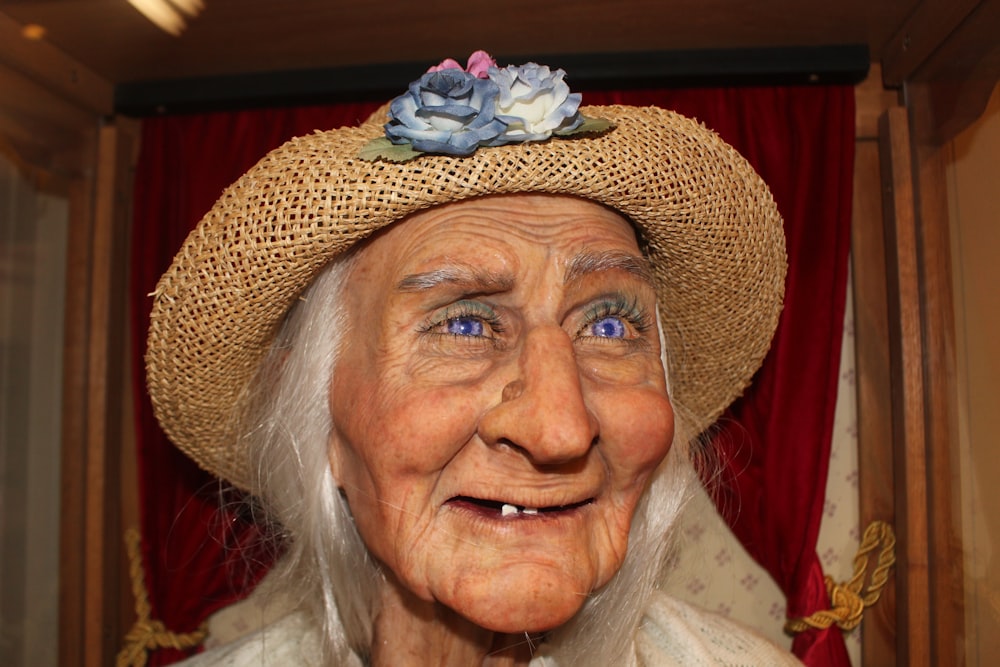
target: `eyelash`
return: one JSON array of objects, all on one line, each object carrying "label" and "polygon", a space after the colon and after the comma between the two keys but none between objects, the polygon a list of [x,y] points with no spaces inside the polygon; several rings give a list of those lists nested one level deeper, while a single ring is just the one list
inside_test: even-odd
[{"label": "eyelash", "polygon": [[[621,294],[617,294],[612,297],[588,307],[584,315],[584,322],[578,332],[584,333],[588,327],[605,318],[614,317],[620,318],[629,324],[638,334],[642,334],[649,330],[653,324],[647,308],[640,306],[636,298],[628,298]],[[587,335],[588,338],[601,338]]]},{"label": "eyelash", "polygon": [[[505,330],[500,317],[492,307],[477,301],[460,301],[446,307],[443,311],[421,328],[421,332],[457,338],[478,339],[490,339],[498,337]],[[637,299],[618,294],[608,299],[594,304],[587,308],[584,314],[584,321],[578,330],[578,336],[585,338],[603,339],[603,337],[590,335],[585,333],[588,327],[605,318],[614,317],[622,319],[638,334],[642,334],[649,330],[653,323],[647,308],[639,305]],[[484,336],[467,336],[442,330],[450,323],[462,319],[475,319],[485,324]]]},{"label": "eyelash", "polygon": [[480,320],[486,327],[489,333],[481,338],[492,338],[504,332],[504,328],[501,319],[494,309],[487,305],[476,301],[460,301],[446,307],[444,311],[434,318],[422,329],[422,333],[435,333],[439,335],[460,338],[480,338],[475,336],[465,336],[439,330],[453,321],[466,318]]}]

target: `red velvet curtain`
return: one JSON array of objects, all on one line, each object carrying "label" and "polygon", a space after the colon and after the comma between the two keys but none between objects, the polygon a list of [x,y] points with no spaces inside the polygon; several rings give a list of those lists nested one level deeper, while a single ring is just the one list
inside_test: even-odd
[{"label": "red velvet curtain", "polygon": [[[716,491],[717,503],[739,539],[775,579],[788,598],[788,615],[802,616],[829,606],[815,547],[822,512],[836,392],[848,254],[854,141],[853,87],[807,87],[658,90],[584,93],[587,104],[619,103],[663,106],[700,119],[746,156],[770,186],[785,220],[790,266],[785,307],[772,351],[745,396],[728,412],[713,443],[724,471]],[[133,317],[143,548],[152,613],[174,631],[191,631],[212,612],[238,598],[269,564],[270,552],[258,548],[261,536],[217,483],[170,445],[156,423],[144,389],[142,362],[150,303],[148,296],[185,236],[223,190],[262,155],[291,136],[360,121],[378,105],[360,104],[154,118],[144,121],[142,150],[136,172],[133,247]],[[811,666],[839,666],[850,664],[838,629],[797,636],[792,649]],[[164,649],[151,657],[151,664],[168,664],[182,656]]]}]

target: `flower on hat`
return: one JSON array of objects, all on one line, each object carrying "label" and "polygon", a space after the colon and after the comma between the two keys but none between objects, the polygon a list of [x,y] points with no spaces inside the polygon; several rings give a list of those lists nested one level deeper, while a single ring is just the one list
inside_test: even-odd
[{"label": "flower on hat", "polygon": [[549,67],[532,63],[519,66],[509,66],[503,69],[490,68],[489,77],[497,83],[500,92],[496,111],[497,117],[507,123],[507,128],[499,138],[500,143],[512,143],[518,141],[539,141],[549,138],[554,133],[571,133],[583,124],[584,118],[578,111],[582,97],[580,93],[570,93],[569,86],[564,80],[565,72],[560,69],[553,72]]},{"label": "flower on hat", "polygon": [[498,92],[497,85],[492,80],[479,78],[460,69],[447,68],[425,74],[410,85],[407,93],[396,98],[390,104],[390,121],[385,126],[386,137],[394,144],[411,146],[413,151],[439,153],[460,156],[469,155],[482,143],[494,140],[505,130],[505,124],[494,116]]},{"label": "flower on hat", "polygon": [[579,133],[604,131],[611,126],[607,120],[587,118],[579,112],[581,94],[570,92],[563,70],[531,63],[498,69],[493,58],[483,50],[471,54],[465,69],[454,59],[447,59],[410,84],[408,91],[391,101],[384,136],[373,140],[362,148],[360,158],[367,160],[383,159],[402,162],[426,153],[467,156],[482,147],[546,140],[554,136],[564,137]]}]

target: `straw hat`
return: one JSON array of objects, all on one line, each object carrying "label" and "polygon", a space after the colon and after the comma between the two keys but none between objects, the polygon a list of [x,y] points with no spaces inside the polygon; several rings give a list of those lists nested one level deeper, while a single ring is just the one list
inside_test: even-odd
[{"label": "straw hat", "polygon": [[636,225],[654,269],[675,404],[694,416],[698,430],[708,427],[745,388],[768,350],[782,305],[786,264],[782,221],[767,187],[743,157],[701,124],[664,109],[614,106],[581,108],[586,116],[606,118],[615,126],[604,133],[479,149],[467,158],[427,154],[406,163],[359,160],[361,147],[382,134],[383,115],[357,128],[343,128],[296,138],[271,152],[226,191],[188,237],[155,291],[146,358],[148,387],[158,419],[173,442],[207,470],[244,488],[247,484],[246,456],[231,419],[290,306],[325,265],[377,230],[427,207],[489,194],[539,192],[581,197],[613,207]]}]

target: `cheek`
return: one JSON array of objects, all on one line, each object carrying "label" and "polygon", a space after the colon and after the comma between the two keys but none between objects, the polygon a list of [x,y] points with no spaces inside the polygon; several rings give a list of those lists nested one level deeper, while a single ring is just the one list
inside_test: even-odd
[{"label": "cheek", "polygon": [[338,460],[339,474],[335,477],[345,493],[361,537],[372,554],[415,591],[428,595],[424,589],[429,557],[426,549],[419,547],[432,541],[434,521],[445,498],[439,497],[440,480],[448,465],[475,433],[476,411],[468,392],[442,389],[388,391],[382,383],[378,392],[357,384],[351,398],[334,409],[334,435],[331,441],[331,460]]},{"label": "cheek", "polygon": [[668,397],[660,389],[636,389],[625,392],[611,392],[607,399],[609,417],[601,422],[606,462],[611,470],[616,486],[619,490],[641,491],[647,479],[667,454],[672,444],[674,432],[674,413]]},{"label": "cheek", "polygon": [[352,483],[350,478],[367,477],[372,491],[380,497],[405,493],[430,481],[475,434],[480,406],[474,392],[460,387],[421,387],[410,384],[399,386],[387,381],[361,382],[349,372],[339,377],[347,382],[337,387],[330,398],[334,424],[334,436],[331,440],[331,461],[339,461],[343,483]]},{"label": "cheek", "polygon": [[474,436],[481,407],[471,391],[452,388],[408,389],[398,392],[380,413],[379,419],[368,426],[382,432],[381,441],[375,444],[381,449],[380,455],[392,457],[394,466],[421,473],[438,470],[453,458],[454,454]]}]

